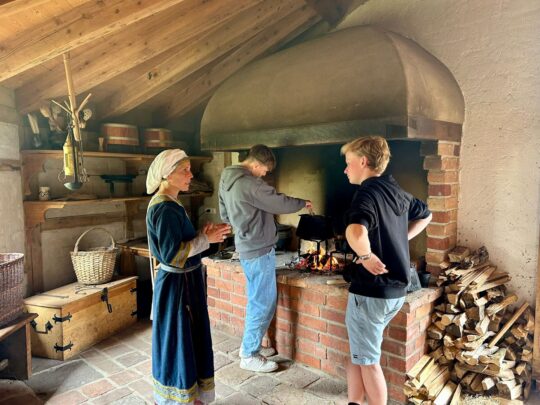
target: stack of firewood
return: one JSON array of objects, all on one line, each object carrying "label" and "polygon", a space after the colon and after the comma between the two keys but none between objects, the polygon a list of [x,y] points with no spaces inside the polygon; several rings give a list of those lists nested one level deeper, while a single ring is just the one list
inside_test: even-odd
[{"label": "stack of firewood", "polygon": [[472,253],[466,247],[456,247],[449,255],[449,260],[437,281],[438,286],[444,287],[443,302],[435,307],[431,317],[427,342],[430,353],[426,355],[408,372],[404,390],[411,403],[418,404],[452,405],[458,404],[462,393],[494,396],[513,400],[527,398],[530,390],[534,323],[534,315],[526,302],[512,312],[509,308],[519,300],[516,294],[507,292],[505,284],[510,280],[510,276],[489,262],[487,250],[483,247]]}]

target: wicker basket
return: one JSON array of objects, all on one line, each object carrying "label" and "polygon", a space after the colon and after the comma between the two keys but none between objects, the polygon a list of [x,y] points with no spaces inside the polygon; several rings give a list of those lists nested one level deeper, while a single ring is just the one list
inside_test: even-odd
[{"label": "wicker basket", "polygon": [[24,268],[24,255],[20,253],[0,253],[0,327],[7,324],[23,313],[23,290]]},{"label": "wicker basket", "polygon": [[[109,282],[112,278],[114,270],[116,258],[118,251],[113,237],[108,231],[103,228],[90,228],[83,233],[77,240],[73,252],[71,252],[71,258],[78,282],[84,284],[101,284]],[[100,230],[107,233],[111,239],[111,245],[108,247],[102,247],[92,248],[87,251],[79,251],[78,246],[82,238],[88,233],[94,230]]]}]

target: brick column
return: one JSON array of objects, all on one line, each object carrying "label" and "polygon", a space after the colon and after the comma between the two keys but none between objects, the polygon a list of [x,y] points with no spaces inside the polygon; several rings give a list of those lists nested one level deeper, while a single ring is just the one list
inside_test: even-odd
[{"label": "brick column", "polygon": [[447,260],[447,254],[456,245],[457,235],[457,222],[459,175],[459,159],[460,143],[445,141],[434,141],[421,143],[421,154],[424,158],[424,169],[428,171],[428,205],[433,214],[433,219],[427,230],[427,250],[426,255],[427,271],[436,274],[440,271],[440,264]]}]

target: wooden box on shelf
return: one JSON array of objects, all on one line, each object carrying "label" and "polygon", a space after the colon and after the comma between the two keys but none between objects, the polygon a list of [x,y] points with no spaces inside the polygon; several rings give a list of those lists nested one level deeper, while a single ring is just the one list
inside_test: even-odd
[{"label": "wooden box on shelf", "polygon": [[38,317],[32,322],[31,338],[32,342],[32,355],[60,360],[66,360],[106,338],[124,329],[137,321],[136,281],[137,277],[127,277],[104,284],[90,286],[74,283],[25,299],[25,307],[28,312],[38,313]]}]

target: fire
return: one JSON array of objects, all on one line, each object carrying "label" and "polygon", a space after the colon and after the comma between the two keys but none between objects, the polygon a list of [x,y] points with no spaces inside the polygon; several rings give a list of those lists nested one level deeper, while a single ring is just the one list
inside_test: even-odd
[{"label": "fire", "polygon": [[327,254],[324,248],[321,248],[319,252],[313,249],[308,249],[307,253],[301,256],[302,257],[296,266],[297,269],[305,270],[328,271],[333,271],[341,269],[342,265],[338,259]]}]

